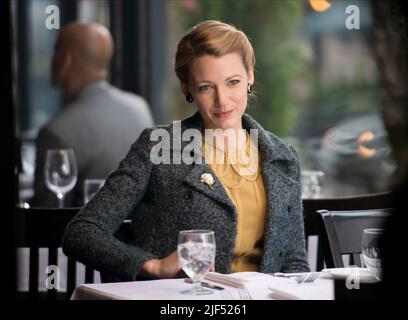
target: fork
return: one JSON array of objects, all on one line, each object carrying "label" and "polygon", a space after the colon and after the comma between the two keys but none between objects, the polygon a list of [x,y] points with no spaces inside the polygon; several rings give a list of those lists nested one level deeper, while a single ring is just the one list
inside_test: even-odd
[{"label": "fork", "polygon": [[312,282],[319,277],[320,273],[321,272],[308,272],[310,273],[296,274],[290,275],[292,274],[276,273],[272,274],[273,276],[278,277],[289,278],[294,280],[298,283],[308,282]]}]

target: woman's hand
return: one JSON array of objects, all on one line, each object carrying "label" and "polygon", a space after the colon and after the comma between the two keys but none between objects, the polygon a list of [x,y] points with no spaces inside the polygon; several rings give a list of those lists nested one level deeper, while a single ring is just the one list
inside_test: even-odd
[{"label": "woman's hand", "polygon": [[[154,259],[147,261],[144,265],[142,271],[138,274],[145,277],[154,278],[174,278],[182,271],[182,267],[178,257],[178,252],[176,250],[166,257],[162,259]],[[215,265],[213,264],[210,269],[210,272],[215,272]]]},{"label": "woman's hand", "polygon": [[152,278],[174,278],[182,269],[178,256],[177,250],[176,250],[166,257],[162,259],[154,259],[147,261],[144,265],[140,275]]}]

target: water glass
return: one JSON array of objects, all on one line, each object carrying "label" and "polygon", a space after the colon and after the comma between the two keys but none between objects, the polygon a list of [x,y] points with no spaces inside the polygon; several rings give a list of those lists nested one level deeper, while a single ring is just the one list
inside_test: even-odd
[{"label": "water glass", "polygon": [[85,205],[103,185],[104,185],[105,181],[104,179],[86,179],[84,180],[83,191],[83,199]]},{"label": "water glass", "polygon": [[302,181],[302,198],[319,198],[322,196],[322,192],[324,172],[320,171],[316,171],[304,170],[302,173],[301,177]]},{"label": "water glass", "polygon": [[384,229],[374,228],[369,229],[364,229],[362,237],[362,255],[364,263],[368,269],[373,275],[379,282],[382,278],[383,265],[383,261],[380,250],[380,241],[384,233]]},{"label": "water glass", "polygon": [[201,284],[201,281],[209,271],[214,262],[216,249],[214,232],[209,230],[187,230],[183,231],[180,231],[178,239],[178,255],[184,271],[192,280],[193,284],[191,289],[183,291],[180,293],[191,295],[198,295],[213,294],[212,290],[205,289]]}]

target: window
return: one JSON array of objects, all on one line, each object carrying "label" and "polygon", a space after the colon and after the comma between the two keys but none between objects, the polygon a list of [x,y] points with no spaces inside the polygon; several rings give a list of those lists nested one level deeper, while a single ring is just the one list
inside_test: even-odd
[{"label": "window", "polygon": [[39,128],[48,121],[49,117],[55,114],[62,106],[62,98],[58,90],[54,89],[51,84],[51,59],[55,40],[58,33],[57,29],[47,29],[45,24],[46,14],[45,10],[48,5],[60,5],[60,1],[16,1],[13,6],[14,25],[16,25],[15,32],[15,38],[17,41],[17,58],[16,63],[18,87],[16,92],[18,111],[18,125],[20,136],[25,139],[34,139]]},{"label": "window", "polygon": [[[35,145],[34,141],[40,128],[63,108],[63,98],[60,91],[52,86],[51,79],[51,67],[55,41],[59,33],[59,29],[48,29],[45,24],[47,16],[46,8],[51,5],[58,6],[60,15],[60,26],[76,17],[77,6],[75,1],[49,0],[11,1],[15,49],[13,47],[15,67],[14,74],[16,83],[15,94],[17,105],[17,130],[20,143],[21,164],[19,177],[20,187],[20,199],[24,201],[30,199],[33,195],[32,184],[33,186],[35,159]],[[96,21],[108,26],[109,18],[108,1],[97,1],[83,0],[78,2],[78,14],[81,20]]]},{"label": "window", "polygon": [[[390,150],[380,114],[380,105],[378,72],[370,42],[370,33],[372,25],[370,3],[365,1],[352,2],[360,8],[360,30],[348,30],[345,25],[347,1],[331,1],[332,6],[325,12],[315,12],[307,1],[259,1],[245,0],[235,1],[182,0],[168,2],[169,55],[167,61],[173,61],[177,41],[184,32],[200,21],[208,19],[216,19],[233,24],[248,35],[253,45],[257,59],[255,89],[258,93],[257,101],[247,109],[264,127],[295,146],[300,154],[302,169],[323,171],[323,196],[337,196],[387,191],[389,178],[395,166],[390,158]],[[172,119],[182,118],[194,111],[194,107],[186,102],[180,92],[179,84],[169,63],[168,72],[168,93]]]}]

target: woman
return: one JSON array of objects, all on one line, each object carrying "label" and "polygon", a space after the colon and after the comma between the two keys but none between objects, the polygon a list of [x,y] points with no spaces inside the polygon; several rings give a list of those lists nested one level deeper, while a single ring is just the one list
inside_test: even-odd
[{"label": "woman", "polygon": [[[217,248],[215,263],[215,271],[223,273],[240,271],[281,272],[296,272],[309,271],[306,259],[301,201],[299,160],[294,149],[264,129],[245,112],[248,98],[252,93],[255,59],[252,47],[244,33],[227,24],[216,21],[205,21],[193,28],[179,41],[175,61],[175,71],[180,81],[182,90],[188,102],[194,102],[199,110],[193,116],[161,128],[146,129],[132,146],[128,154],[121,162],[117,170],[110,174],[104,186],[73,220],[67,228],[63,243],[64,253],[104,273],[122,280],[133,280],[139,277],[150,278],[175,278],[181,270],[176,249],[179,230],[208,229],[215,231]],[[126,244],[115,238],[115,233],[125,218],[132,219],[133,239]],[[201,148],[191,148],[190,141],[183,135],[192,132],[206,133],[200,143]],[[245,154],[250,161],[210,161],[219,150],[229,159],[231,154],[240,160]],[[180,155],[194,157],[195,161],[180,161]],[[258,140],[258,148],[250,148],[254,140]],[[214,143],[218,135],[224,138],[219,143]],[[166,147],[164,142],[171,140],[171,144]],[[217,132],[208,137],[207,132]],[[234,134],[245,131],[244,135]],[[163,138],[167,134],[170,139]]]}]

